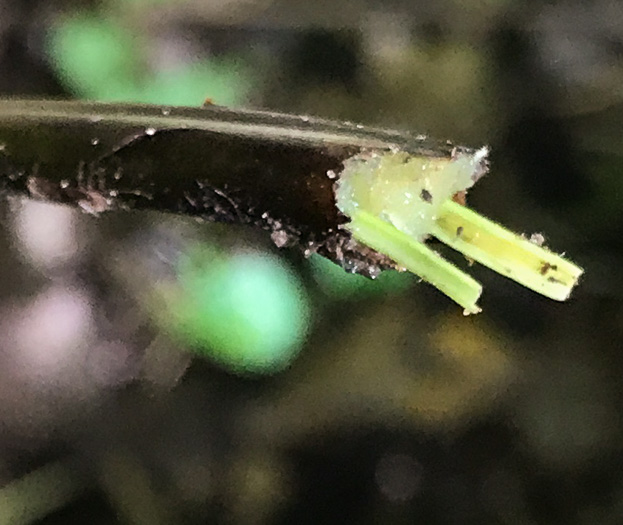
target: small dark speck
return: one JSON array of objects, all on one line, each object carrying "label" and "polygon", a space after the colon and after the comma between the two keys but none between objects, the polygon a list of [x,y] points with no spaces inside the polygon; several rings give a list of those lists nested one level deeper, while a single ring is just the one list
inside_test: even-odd
[{"label": "small dark speck", "polygon": [[546,275],[548,271],[552,270],[553,271],[559,270],[558,269],[557,265],[553,265],[547,262],[543,262],[543,263],[540,268],[540,271],[541,275]]},{"label": "small dark speck", "polygon": [[563,284],[563,282],[562,281],[551,276],[546,280],[551,283]]},{"label": "small dark speck", "polygon": [[420,198],[424,201],[428,203],[432,203],[432,195],[428,190],[424,189],[422,189],[420,194]]},{"label": "small dark speck", "polygon": [[456,230],[456,236],[459,237],[461,236],[464,230],[463,226],[458,226]]}]

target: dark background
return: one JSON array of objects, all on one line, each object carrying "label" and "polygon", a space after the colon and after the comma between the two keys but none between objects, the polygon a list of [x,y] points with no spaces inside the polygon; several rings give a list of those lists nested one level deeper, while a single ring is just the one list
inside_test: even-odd
[{"label": "dark background", "polygon": [[[548,245],[580,264],[587,272],[569,301],[559,305],[475,265],[468,270],[485,285],[481,315],[464,318],[459,308],[430,287],[407,279],[397,283],[361,283],[293,250],[278,251],[262,233],[151,214],[119,214],[95,218],[67,208],[9,199],[0,204],[0,524],[9,523],[241,523],[614,524],[623,522],[623,422],[621,418],[623,322],[623,5],[615,0],[540,2],[519,0],[415,2],[242,0],[126,1],[0,1],[0,95],[73,98],[199,105],[209,96],[215,103],[309,114],[411,130],[476,147],[487,143],[492,149],[491,173],[470,193],[470,206],[519,232],[543,232]],[[171,341],[148,309],[150,286],[174,278],[167,258],[196,238],[233,254],[253,250],[283,265],[306,307],[304,342],[293,343],[289,368],[251,376],[218,358],[218,349],[204,348],[193,358],[183,343]]]}]

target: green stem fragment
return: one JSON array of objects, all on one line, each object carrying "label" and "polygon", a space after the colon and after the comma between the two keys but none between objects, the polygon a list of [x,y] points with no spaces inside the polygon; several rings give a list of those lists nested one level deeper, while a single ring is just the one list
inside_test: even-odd
[{"label": "green stem fragment", "polygon": [[442,205],[431,234],[447,245],[495,271],[512,279],[530,289],[554,300],[563,301],[567,299],[582,273],[582,269],[562,257],[544,248],[465,207],[448,199]]},{"label": "green stem fragment", "polygon": [[476,304],[481,291],[481,285],[422,244],[428,236],[432,235],[469,258],[475,260],[533,290],[552,299],[563,301],[567,299],[583,271],[576,265],[486,218],[454,201],[452,196],[468,189],[486,172],[486,147],[479,150],[456,149],[448,158],[413,154],[402,151],[376,152],[358,155],[346,161],[336,190],[336,203],[341,212],[350,218],[349,229],[359,241],[384,254],[429,282],[465,308],[466,314],[480,311]]},{"label": "green stem fragment", "polygon": [[348,228],[355,238],[377,251],[387,255],[400,265],[417,275],[437,288],[464,308],[464,314],[479,313],[480,309],[476,303],[482,292],[482,286],[471,277],[427,247],[424,243],[399,230],[389,223],[368,212],[360,210],[352,214]]}]

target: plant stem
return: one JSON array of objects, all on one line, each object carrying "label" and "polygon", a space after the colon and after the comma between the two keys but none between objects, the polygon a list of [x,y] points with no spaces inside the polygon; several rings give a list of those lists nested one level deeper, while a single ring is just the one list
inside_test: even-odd
[{"label": "plant stem", "polygon": [[247,224],[267,229],[278,246],[298,244],[306,253],[316,251],[351,271],[374,277],[382,269],[404,266],[436,286],[471,313],[479,311],[476,302],[482,289],[478,283],[433,252],[421,242],[429,234],[479,262],[537,292],[557,300],[565,300],[582,273],[582,269],[451,200],[452,195],[470,187],[487,171],[487,149],[460,148],[412,134],[291,115],[213,107],[191,108],[8,99],[0,101],[0,189],[41,199],[72,204],[94,213],[116,209],[148,209],[202,217],[207,220]]},{"label": "plant stem", "polygon": [[378,251],[386,254],[399,264],[434,286],[463,307],[465,315],[481,312],[476,303],[482,292],[482,286],[471,277],[443,258],[423,243],[397,229],[389,223],[365,211],[359,211],[353,215],[348,226],[353,236]]},{"label": "plant stem", "polygon": [[453,146],[409,134],[305,117],[264,112],[227,109],[215,106],[188,108],[64,101],[0,99],[0,188],[32,197],[75,205],[94,213],[117,209],[147,209],[202,217],[207,220],[247,224],[267,229],[279,245],[299,245],[304,251],[316,251],[351,271],[371,275],[395,265],[391,259],[356,242],[339,226],[347,220],[335,206],[334,179],[339,176],[344,160],[361,152],[398,150],[433,158],[448,158]]},{"label": "plant stem", "polygon": [[476,212],[455,202],[449,200],[444,202],[431,234],[444,243],[468,257],[517,282],[545,296],[560,301],[566,300],[583,272],[581,268],[560,256],[482,216]]}]

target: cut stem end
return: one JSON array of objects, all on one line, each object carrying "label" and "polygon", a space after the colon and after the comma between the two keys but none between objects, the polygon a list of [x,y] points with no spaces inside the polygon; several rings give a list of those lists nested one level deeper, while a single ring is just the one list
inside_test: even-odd
[{"label": "cut stem end", "polygon": [[530,289],[554,300],[563,301],[567,299],[583,272],[581,268],[559,255],[552,252],[484,217],[474,211],[448,199],[443,203],[431,234],[444,243],[468,257],[513,280]]},{"label": "cut stem end", "polygon": [[477,313],[481,311],[476,302],[482,293],[482,286],[475,280],[447,261],[423,243],[402,232],[389,223],[365,211],[358,211],[351,216],[351,221],[347,226],[356,239],[377,251],[386,254],[399,265],[414,273],[437,288],[464,308],[464,314]]}]

